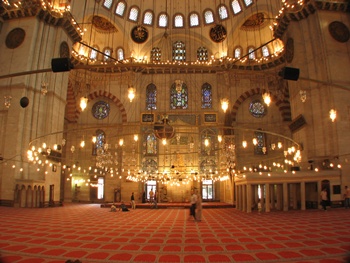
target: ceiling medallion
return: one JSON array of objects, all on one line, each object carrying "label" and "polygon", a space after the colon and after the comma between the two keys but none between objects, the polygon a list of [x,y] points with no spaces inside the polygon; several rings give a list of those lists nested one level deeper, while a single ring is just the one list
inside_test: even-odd
[{"label": "ceiling medallion", "polygon": [[210,37],[214,42],[219,43],[225,40],[227,36],[227,31],[225,27],[221,25],[217,25],[210,29]]},{"label": "ceiling medallion", "polygon": [[12,49],[14,49],[18,47],[23,43],[25,36],[25,31],[21,28],[16,28],[12,30],[7,34],[6,41],[5,41],[7,48]]},{"label": "ceiling medallion", "polygon": [[95,28],[97,32],[102,33],[113,33],[117,32],[117,30],[115,26],[108,20],[102,17],[98,16],[94,16],[92,19],[92,23]]},{"label": "ceiling medallion", "polygon": [[135,26],[131,31],[131,37],[133,41],[140,44],[145,42],[147,40],[148,36],[148,32],[146,28],[142,26],[138,25],[139,26]]},{"label": "ceiling medallion", "polygon": [[266,21],[265,14],[260,12],[251,16],[246,20],[242,26],[242,29],[247,30],[253,30],[260,29],[261,27],[264,23]]},{"label": "ceiling medallion", "polygon": [[350,33],[348,28],[344,23],[337,21],[335,21],[329,24],[329,31],[331,35],[336,41],[344,43],[348,41],[350,36]]}]

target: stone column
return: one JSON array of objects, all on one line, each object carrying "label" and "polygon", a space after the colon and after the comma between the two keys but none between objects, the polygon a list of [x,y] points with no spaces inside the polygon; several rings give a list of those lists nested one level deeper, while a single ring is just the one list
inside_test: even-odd
[{"label": "stone column", "polygon": [[283,211],[288,211],[289,204],[288,191],[288,185],[287,183],[283,183]]},{"label": "stone column", "polygon": [[246,187],[247,189],[246,190],[247,194],[246,192],[247,196],[246,194],[247,198],[247,212],[250,213],[252,212],[252,186],[251,184],[247,184]]},{"label": "stone column", "polygon": [[301,201],[301,210],[306,210],[306,206],[305,193],[305,182],[301,182],[300,185]]},{"label": "stone column", "polygon": [[277,195],[276,201],[276,205],[278,210],[282,210],[283,199],[282,194],[282,186],[283,185],[279,184],[277,186],[277,190],[276,197]]},{"label": "stone column", "polygon": [[270,195],[271,209],[275,209],[275,198],[274,185],[269,185],[270,187]]},{"label": "stone column", "polygon": [[293,197],[293,209],[296,209],[294,210],[298,209],[297,200],[298,202],[297,197],[297,183],[294,183],[291,185],[291,189],[292,193],[291,193]]},{"label": "stone column", "polygon": [[265,203],[265,212],[270,212],[270,201],[271,203],[270,196],[270,184],[266,183],[265,186],[265,194],[266,198]]},{"label": "stone column", "polygon": [[247,196],[246,189],[246,185],[242,185],[242,211],[246,212],[247,210]]}]

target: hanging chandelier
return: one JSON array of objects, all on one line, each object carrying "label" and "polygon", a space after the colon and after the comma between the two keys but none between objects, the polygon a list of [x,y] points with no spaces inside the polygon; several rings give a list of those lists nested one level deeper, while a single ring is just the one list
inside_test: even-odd
[{"label": "hanging chandelier", "polygon": [[263,93],[262,97],[266,105],[269,106],[271,102],[271,99],[270,92],[267,92]]},{"label": "hanging chandelier", "polygon": [[172,139],[175,135],[175,129],[169,123],[168,117],[167,116],[163,116],[162,120],[154,125],[154,133],[156,137],[164,142],[163,140],[166,139],[164,140]]}]

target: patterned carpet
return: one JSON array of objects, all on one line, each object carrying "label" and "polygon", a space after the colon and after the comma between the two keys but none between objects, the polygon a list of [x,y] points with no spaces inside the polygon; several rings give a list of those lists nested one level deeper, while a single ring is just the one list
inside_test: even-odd
[{"label": "patterned carpet", "polygon": [[317,210],[259,213],[255,212],[250,214],[244,213],[232,208],[203,209],[203,222],[195,222],[189,218],[189,211],[185,209],[138,209],[128,212],[109,212],[109,208],[102,208],[97,204],[68,204],[63,207],[31,209],[0,207],[0,247],[2,263],[62,263],[66,261],[79,259],[84,263],[119,262],[283,262],[304,263],[308,262],[335,263],[348,262],[350,247],[350,211],[343,208],[337,208],[327,211]]}]

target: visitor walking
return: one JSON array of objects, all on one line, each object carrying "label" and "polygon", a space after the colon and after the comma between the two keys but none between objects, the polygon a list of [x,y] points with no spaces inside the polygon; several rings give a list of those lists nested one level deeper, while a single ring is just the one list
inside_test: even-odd
[{"label": "visitor walking", "polygon": [[327,190],[325,187],[321,192],[321,204],[323,208],[324,211],[327,211],[327,208],[326,207],[328,203],[328,197]]}]

